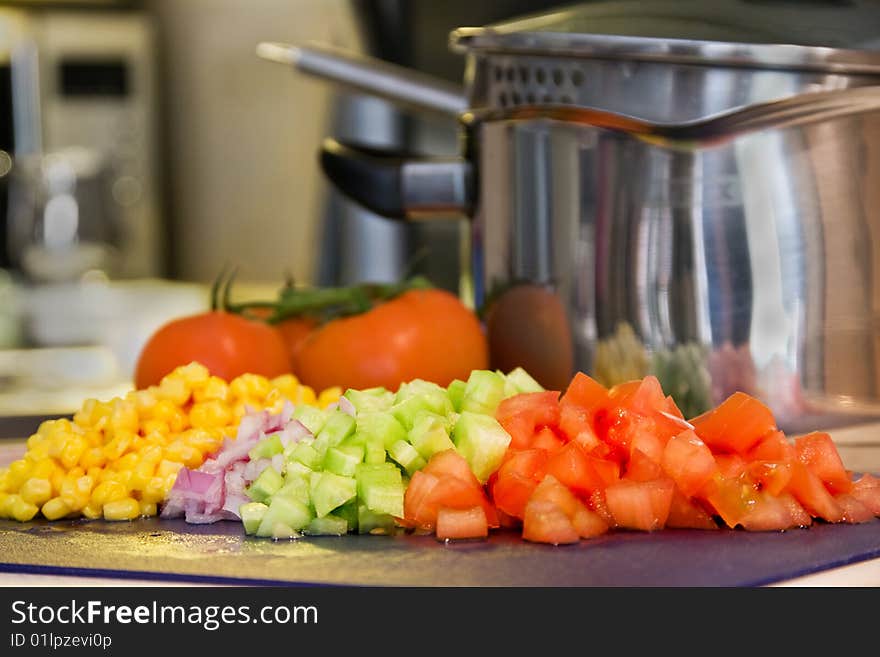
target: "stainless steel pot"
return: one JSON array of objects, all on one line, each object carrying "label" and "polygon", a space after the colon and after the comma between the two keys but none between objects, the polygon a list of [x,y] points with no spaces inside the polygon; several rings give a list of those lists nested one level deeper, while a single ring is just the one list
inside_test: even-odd
[{"label": "stainless steel pot", "polygon": [[462,157],[452,160],[402,158],[328,140],[321,157],[324,171],[340,189],[375,212],[394,218],[461,215],[470,217],[470,270],[462,273],[462,294],[484,312],[495,367],[525,366],[549,388],[562,388],[575,370],[584,370],[609,385],[653,372],[691,417],[741,389],[765,400],[786,430],[848,424],[880,416],[880,54],[869,41],[880,21],[877,3],[676,2],[594,3],[491,27],[455,30],[452,45],[467,57],[464,91],[382,63],[359,60],[330,49],[261,44],[260,55],[294,64],[301,70],[417,106],[455,116],[461,124]]}]

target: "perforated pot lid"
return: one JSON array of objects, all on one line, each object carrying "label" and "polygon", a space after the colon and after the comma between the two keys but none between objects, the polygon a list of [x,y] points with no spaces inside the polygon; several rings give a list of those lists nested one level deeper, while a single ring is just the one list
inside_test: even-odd
[{"label": "perforated pot lid", "polygon": [[816,70],[840,73],[880,73],[880,2],[873,0],[616,0],[584,3],[566,6],[550,12],[478,28],[463,27],[451,32],[450,41],[454,50],[465,51],[675,62],[760,68]]}]

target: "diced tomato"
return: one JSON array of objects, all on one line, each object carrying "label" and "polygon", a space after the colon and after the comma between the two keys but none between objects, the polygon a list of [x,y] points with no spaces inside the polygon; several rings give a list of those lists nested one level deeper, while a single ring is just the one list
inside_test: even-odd
[{"label": "diced tomato", "polygon": [[614,518],[608,506],[605,494],[605,489],[593,491],[591,494],[588,501],[588,506],[592,511],[596,512],[609,527],[615,527],[615,522]]},{"label": "diced tomato", "polygon": [[456,539],[481,538],[487,537],[489,528],[483,507],[479,505],[465,509],[452,509],[444,507],[438,509],[436,527],[436,535],[439,540]]},{"label": "diced tomato", "polygon": [[573,405],[591,411],[607,404],[609,397],[609,390],[583,372],[577,372],[568,387],[560,399],[560,405]]},{"label": "diced tomato", "polygon": [[665,442],[647,422],[639,425],[631,437],[629,444],[630,454],[636,450],[640,451],[657,463],[661,463],[665,446]]},{"label": "diced tomato", "polygon": [[728,452],[744,454],[765,436],[777,428],[772,412],[762,402],[743,392],[735,392],[718,406],[691,421],[698,436],[715,452]]},{"label": "diced tomato", "polygon": [[855,524],[867,522],[873,520],[875,515],[866,505],[853,495],[848,493],[840,493],[834,496],[836,501],[840,506],[843,511],[843,522],[851,524]]},{"label": "diced tomato", "polygon": [[666,474],[671,477],[683,494],[689,497],[697,493],[718,470],[715,459],[707,445],[690,429],[670,438],[662,453],[661,465]]},{"label": "diced tomato", "polygon": [[719,529],[717,522],[695,499],[686,497],[676,487],[674,491],[666,524],[670,528],[685,528],[710,530]]},{"label": "diced tomato", "polygon": [[665,478],[647,482],[621,481],[605,489],[605,498],[616,525],[623,528],[647,531],[653,531],[664,527],[669,514],[675,486],[671,479]]},{"label": "diced tomato", "polygon": [[593,426],[593,413],[577,405],[560,403],[560,415],[559,430],[570,440],[579,443],[588,450],[595,449],[600,443]]},{"label": "diced tomato", "polygon": [[551,427],[543,427],[534,434],[530,443],[530,448],[537,448],[546,450],[549,453],[553,452],[565,445],[565,440],[558,435]]},{"label": "diced tomato", "polygon": [[737,454],[719,454],[715,453],[714,457],[716,464],[721,475],[726,478],[735,478],[740,476],[746,471],[748,463],[743,457]]},{"label": "diced tomato", "polygon": [[855,497],[871,510],[874,515],[880,517],[880,479],[869,474],[864,474],[854,482],[851,494]]},{"label": "diced tomato", "polygon": [[457,478],[467,483],[480,487],[479,481],[474,474],[465,458],[456,449],[447,449],[432,455],[421,471],[428,474],[432,474],[441,478],[448,476]]},{"label": "diced tomato", "polygon": [[522,535],[523,539],[534,542],[548,543],[553,545],[570,544],[579,542],[580,537],[572,522],[562,509],[556,504],[552,502],[539,500],[532,500],[525,507]]},{"label": "diced tomato", "polygon": [[746,529],[752,531],[781,531],[795,527],[801,526],[797,519],[793,517],[792,512],[788,504],[780,498],[761,490],[747,512],[740,520],[740,524]]},{"label": "diced tomato", "polygon": [[591,491],[604,486],[602,480],[592,467],[586,453],[578,443],[571,442],[550,454],[545,466],[545,471],[566,486],[579,494],[588,495]]},{"label": "diced tomato", "polygon": [[573,526],[581,538],[592,538],[599,536],[608,532],[610,528],[608,523],[597,513],[584,506],[577,510],[571,520]]},{"label": "diced tomato", "polygon": [[797,459],[797,452],[792,441],[787,438],[783,432],[778,430],[771,432],[757,442],[749,451],[746,455],[747,461],[791,461]]},{"label": "diced tomato", "polygon": [[511,436],[511,446],[515,448],[523,448],[528,447],[535,432],[544,427],[558,425],[560,416],[559,407],[559,392],[548,391],[544,392],[524,393],[511,396],[501,401],[496,410],[495,417],[504,428]]},{"label": "diced tomato", "polygon": [[832,494],[849,492],[852,488],[852,479],[850,473],[845,469],[840,456],[829,434],[824,432],[813,432],[795,439],[795,447],[799,460],[803,463],[822,480]]},{"label": "diced tomato", "polygon": [[543,478],[544,470],[547,460],[547,451],[539,448],[531,448],[522,450],[510,450],[506,453],[503,461],[497,472],[498,476],[505,476],[514,472],[533,479],[537,482]]},{"label": "diced tomato", "polygon": [[538,485],[529,501],[530,503],[536,501],[551,502],[559,507],[568,517],[581,538],[588,538],[599,535],[608,531],[608,525],[599,514],[592,511],[566,486],[549,473]]},{"label": "diced tomato", "polygon": [[435,523],[435,519],[424,504],[425,499],[439,482],[439,478],[421,470],[414,472],[406,488],[404,496],[404,517],[408,524],[424,529],[432,529]]},{"label": "diced tomato", "polygon": [[747,514],[758,498],[758,490],[756,485],[744,474],[734,477],[726,477],[718,473],[704,486],[699,495],[699,499],[704,499],[729,528],[735,528]]},{"label": "diced tomato", "polygon": [[831,522],[839,522],[843,520],[843,510],[825,486],[819,476],[802,463],[798,461],[791,464],[792,475],[787,489],[811,516]]},{"label": "diced tomato", "polygon": [[492,498],[498,510],[510,516],[522,519],[526,504],[537,486],[537,482],[531,477],[525,476],[517,472],[512,472],[503,476],[499,476],[492,489]]},{"label": "diced tomato", "polygon": [[782,492],[778,497],[788,508],[792,519],[793,527],[809,527],[812,523],[812,517],[796,499],[789,492]]},{"label": "diced tomato", "polygon": [[747,464],[746,469],[748,476],[760,486],[761,490],[765,491],[771,495],[777,496],[784,490],[790,481],[792,473],[791,463],[783,461],[753,461]]},{"label": "diced tomato", "polygon": [[663,477],[665,473],[659,463],[639,449],[634,449],[625,471],[624,479],[641,482],[654,480]]}]

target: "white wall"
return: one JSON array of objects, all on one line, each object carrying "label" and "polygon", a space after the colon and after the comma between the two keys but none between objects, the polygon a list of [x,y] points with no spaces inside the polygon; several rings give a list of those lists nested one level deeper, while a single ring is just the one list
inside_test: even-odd
[{"label": "white wall", "polygon": [[317,254],[317,232],[327,188],[316,159],[320,142],[330,129],[333,89],[329,83],[300,75],[282,65],[264,61],[254,54],[258,41],[299,42],[317,40],[355,49],[360,47],[354,20],[346,0],[151,0],[146,4],[158,15],[163,64],[162,68],[168,169],[164,172],[169,196],[174,274],[184,280],[212,281],[226,262],[238,266],[241,281],[280,283],[288,270],[299,282],[311,283]]}]

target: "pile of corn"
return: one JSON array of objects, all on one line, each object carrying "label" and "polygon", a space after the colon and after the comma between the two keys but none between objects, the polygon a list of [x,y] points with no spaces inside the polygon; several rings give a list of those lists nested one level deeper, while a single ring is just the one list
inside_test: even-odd
[{"label": "pile of corn", "polygon": [[248,409],[280,411],[286,401],[323,407],[338,400],[342,390],[333,387],[316,395],[312,389],[299,383],[292,374],[271,379],[247,373],[229,382],[211,375],[205,367],[195,363],[176,369],[155,386],[104,402],[93,399],[86,400],[73,417],[44,421],[27,441],[26,455],[0,471],[0,517],[26,522],[41,513],[47,520],[82,517],[92,519],[123,520],[156,515],[181,466],[196,468],[220,446],[225,436],[235,437],[238,424]]}]

